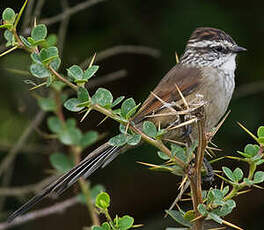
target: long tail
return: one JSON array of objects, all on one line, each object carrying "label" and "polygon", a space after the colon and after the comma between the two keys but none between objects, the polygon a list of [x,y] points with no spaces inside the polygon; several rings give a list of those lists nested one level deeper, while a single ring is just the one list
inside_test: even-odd
[{"label": "long tail", "polygon": [[17,216],[21,215],[26,212],[43,199],[48,196],[55,197],[59,196],[62,193],[78,180],[81,177],[87,178],[89,176],[93,173],[98,169],[105,166],[113,160],[117,156],[121,149],[120,147],[110,146],[107,142],[95,150],[77,165],[68,172],[61,176],[56,180],[43,189],[40,193],[36,195],[17,210],[9,216],[7,221],[10,222],[16,218]]}]

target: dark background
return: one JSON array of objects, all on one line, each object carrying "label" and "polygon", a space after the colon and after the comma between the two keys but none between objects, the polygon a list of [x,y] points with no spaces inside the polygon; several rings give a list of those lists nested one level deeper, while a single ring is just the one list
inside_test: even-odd
[{"label": "dark background", "polygon": [[[133,96],[137,102],[142,102],[152,88],[158,83],[161,78],[175,63],[175,51],[181,55],[188,38],[194,29],[199,26],[209,26],[222,29],[233,37],[239,45],[247,48],[248,52],[237,58],[238,67],[236,73],[236,92],[230,105],[231,113],[216,137],[214,142],[222,149],[224,154],[235,155],[237,150],[243,150],[244,145],[254,142],[235,122],[240,121],[252,132],[256,132],[258,126],[263,125],[264,105],[263,57],[264,45],[263,41],[264,29],[263,3],[259,1],[216,1],[188,0],[180,1],[170,0],[164,1],[142,0],[109,0],[85,10],[71,17],[65,43],[63,62],[65,67],[79,63],[92,54],[114,46],[131,44],[152,47],[159,50],[162,54],[157,59],[146,55],[126,54],[117,55],[98,63],[100,67],[97,77],[121,69],[126,69],[128,73],[127,77],[101,86],[111,90],[114,96]],[[112,213],[132,215],[136,219],[136,223],[144,223],[143,229],[163,229],[174,224],[167,219],[163,219],[164,210],[168,208],[176,196],[179,178],[163,173],[150,171],[145,167],[140,165],[135,161],[144,161],[152,163],[158,163],[155,149],[144,146],[122,155],[107,167],[91,177],[91,184],[99,183],[104,184],[112,199]],[[28,91],[29,86],[24,83],[26,77],[8,72],[5,68],[29,69],[30,60],[21,52],[17,52],[6,57],[0,59],[0,159],[4,157],[9,146],[15,143],[38,110],[34,97]],[[263,191],[254,189],[250,193],[236,198],[238,208],[226,219],[246,229],[262,229],[264,205]],[[19,155],[13,165],[15,170],[12,180],[12,185],[22,185],[35,183],[48,174],[45,169],[50,168],[48,157],[49,151],[45,154],[39,154],[37,150],[29,153],[25,152]],[[61,215],[54,215],[23,225],[18,229],[79,229],[83,226],[89,224],[89,219],[85,208],[78,205]],[[117,126],[115,122],[109,120],[97,128],[96,126],[102,117],[96,113],[92,113],[88,119],[81,125],[82,129],[96,129],[110,136],[114,134]],[[47,0],[42,12],[41,18],[49,17],[61,12],[60,1]],[[42,139],[35,131],[28,143],[37,146],[48,146],[50,142]],[[18,10],[23,1],[0,1],[0,7],[1,11],[8,6]],[[220,169],[223,164],[227,165],[233,169],[238,166],[246,169],[242,163],[224,160],[214,166]],[[21,202],[11,199],[5,206],[5,212],[18,207]],[[57,33],[58,23],[49,27],[49,32]],[[82,1],[73,0],[68,2],[72,7]],[[54,203],[54,201],[43,201],[39,207]],[[68,191],[60,200],[73,194]],[[45,129],[45,122],[40,128]]]}]

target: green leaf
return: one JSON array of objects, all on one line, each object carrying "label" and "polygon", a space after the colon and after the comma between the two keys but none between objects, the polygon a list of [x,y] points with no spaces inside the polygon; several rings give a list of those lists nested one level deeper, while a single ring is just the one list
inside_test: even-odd
[{"label": "green leaf", "polygon": [[52,61],[50,64],[50,65],[56,72],[59,68],[61,63],[61,59],[58,57],[53,60]]},{"label": "green leaf", "polygon": [[28,42],[28,40],[24,37],[21,35],[19,36],[21,40],[26,47],[31,48],[32,46],[30,42]]},{"label": "green leaf", "polygon": [[157,133],[157,129],[154,123],[149,121],[145,121],[143,124],[143,131],[147,136],[155,138],[153,137],[156,137]]},{"label": "green leaf", "polygon": [[74,127],[67,127],[69,126],[63,128],[61,132],[57,133],[59,134],[59,138],[62,143],[66,145],[79,145],[82,138],[82,134],[80,130],[78,128]]},{"label": "green leaf", "polygon": [[249,186],[252,186],[254,183],[254,181],[247,179],[249,178],[244,178],[243,181],[244,182]]},{"label": "green leaf", "polygon": [[56,109],[56,105],[55,101],[51,98],[37,97],[37,100],[39,105],[42,110],[47,111],[55,111]]},{"label": "green leaf", "polygon": [[189,221],[185,220],[183,216],[179,211],[173,210],[165,210],[168,215],[173,218],[176,222],[181,224],[182,225],[186,227],[191,227],[192,225]]},{"label": "green leaf", "polygon": [[92,230],[111,230],[111,228],[108,222],[104,222],[101,227],[99,226],[92,226]]},{"label": "green leaf", "polygon": [[52,166],[60,173],[64,173],[68,171],[72,168],[74,167],[74,165],[72,161],[66,155],[62,153],[54,153],[50,155],[50,161]]},{"label": "green leaf", "polygon": [[67,69],[67,73],[70,78],[74,79],[74,81],[82,80],[83,76],[83,74],[84,74],[82,69],[77,65],[75,65],[71,66],[71,67]]},{"label": "green leaf", "polygon": [[187,161],[187,158],[184,148],[181,147],[181,146],[174,144],[172,144],[171,147],[171,151],[173,156],[175,156],[179,158],[185,162]]},{"label": "green leaf", "polygon": [[258,152],[259,151],[259,147],[258,145],[248,144],[247,144],[244,149],[244,151],[245,153],[250,155],[251,157],[255,156]]},{"label": "green leaf", "polygon": [[125,97],[123,96],[121,96],[116,99],[114,101],[111,106],[111,108],[112,108],[119,104]]},{"label": "green leaf", "polygon": [[110,108],[113,101],[113,97],[110,91],[106,89],[102,88],[98,88],[100,89],[97,89],[96,93],[92,96],[92,100],[94,104],[98,104],[102,106],[103,107],[105,107]]},{"label": "green leaf", "polygon": [[253,182],[256,183],[262,183],[264,180],[264,172],[260,171],[257,171],[254,175],[254,177]]},{"label": "green leaf", "polygon": [[31,34],[31,36],[34,41],[37,41],[45,39],[47,36],[47,29],[46,25],[42,24],[40,24],[36,26],[32,29]]},{"label": "green leaf", "polygon": [[260,126],[258,129],[257,133],[258,137],[264,137],[264,126]]},{"label": "green leaf", "polygon": [[71,98],[69,99],[64,103],[64,107],[70,111],[74,112],[78,112],[82,110],[84,108],[82,107],[77,106],[81,103],[80,102],[77,98]]},{"label": "green leaf", "polygon": [[203,204],[199,204],[198,206],[198,210],[201,214],[201,215],[205,216],[209,213],[208,212],[205,205]]},{"label": "green leaf", "polygon": [[[122,103],[121,108],[121,115],[125,118],[127,119],[128,118],[132,116],[133,114],[130,113],[130,111],[134,110],[135,106],[136,108],[136,104],[133,98],[129,98],[127,99]],[[134,112],[135,114],[135,111]]]},{"label": "green leaf", "polygon": [[170,159],[169,156],[164,153],[164,152],[159,151],[157,152],[159,157],[163,160],[169,160]]},{"label": "green leaf", "polygon": [[233,174],[233,173],[230,169],[226,167],[222,167],[222,169],[224,173],[231,181],[236,182],[236,178]]},{"label": "green leaf", "polygon": [[109,140],[109,144],[113,146],[119,146],[117,147],[125,145],[127,142],[127,136],[124,134],[120,134],[118,135],[113,137]]},{"label": "green leaf", "polygon": [[98,184],[98,185],[93,186],[90,191],[90,195],[92,200],[94,201],[92,202],[95,202],[97,195],[101,194],[100,193],[105,191],[105,189],[103,185]]},{"label": "green leaf", "polygon": [[222,191],[223,195],[225,196],[229,191],[229,186],[227,184],[227,187],[226,185]]},{"label": "green leaf", "polygon": [[8,30],[5,30],[4,35],[4,37],[7,41],[12,43],[14,41],[14,37],[13,33]]},{"label": "green leaf", "polygon": [[137,134],[132,134],[134,135],[129,135],[129,136],[127,140],[127,144],[133,146],[134,146],[140,143],[141,139],[141,135]]},{"label": "green leaf", "polygon": [[105,192],[101,192],[101,193],[97,195],[95,203],[96,207],[100,208],[105,210],[106,209],[110,206],[110,199],[109,195]]},{"label": "green leaf", "polygon": [[35,63],[30,66],[30,71],[33,76],[40,78],[46,78],[50,76],[50,73],[43,64],[37,63]]},{"label": "green leaf", "polygon": [[98,71],[99,67],[100,66],[94,65],[90,67],[86,70],[85,71],[83,76],[83,80],[87,80],[86,81],[89,79]]},{"label": "green leaf", "polygon": [[134,218],[127,215],[124,216],[118,219],[118,226],[120,230],[125,230],[129,229],[133,226],[134,220]]},{"label": "green leaf", "polygon": [[47,63],[53,60],[58,57],[58,48],[53,46],[53,47],[46,48],[42,48],[39,54],[39,59],[40,57],[41,62],[46,63]]},{"label": "green leaf", "polygon": [[120,124],[119,127],[119,131],[124,134],[127,134],[127,131],[126,126],[125,126],[122,124]]},{"label": "green leaf", "polygon": [[259,137],[258,139],[258,143],[264,145],[264,137]]},{"label": "green leaf", "polygon": [[55,46],[57,42],[57,38],[56,34],[50,34],[46,39],[41,45],[43,46],[41,47],[47,48],[53,46]]},{"label": "green leaf", "polygon": [[98,132],[94,131],[89,131],[83,135],[81,140],[80,141],[80,146],[83,148],[85,148],[93,144],[97,141],[98,137]]},{"label": "green leaf", "polygon": [[213,213],[209,212],[211,213],[208,213],[208,217],[212,219],[214,221],[220,224],[222,224],[223,220],[217,215]]},{"label": "green leaf", "polygon": [[83,87],[79,87],[78,90],[77,94],[78,96],[78,100],[81,102],[79,103],[85,102],[89,100],[89,94],[87,89]]},{"label": "green leaf", "polygon": [[9,23],[12,24],[14,23],[16,18],[16,14],[14,10],[11,8],[7,8],[3,11],[2,15],[2,19],[9,24]]},{"label": "green leaf", "polygon": [[63,127],[61,123],[61,122],[58,117],[52,116],[53,117],[49,117],[47,121],[48,128],[54,133],[58,133],[61,132],[61,131]]},{"label": "green leaf", "polygon": [[30,55],[32,60],[34,60],[32,61],[40,64],[41,64],[41,62],[40,58],[38,54],[34,52],[35,53],[33,53]]},{"label": "green leaf", "polygon": [[239,182],[243,177],[243,172],[240,168],[236,168],[233,172],[233,176],[236,178],[236,182]]}]

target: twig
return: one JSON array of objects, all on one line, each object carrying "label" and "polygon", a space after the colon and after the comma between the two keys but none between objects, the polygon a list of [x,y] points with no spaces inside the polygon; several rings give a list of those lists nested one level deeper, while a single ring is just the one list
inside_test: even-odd
[{"label": "twig", "polygon": [[24,186],[8,188],[0,188],[0,196],[22,196],[32,192],[35,193],[39,192],[45,186],[54,180],[58,176],[51,176],[47,178],[46,178],[39,182],[38,183]]},{"label": "twig", "polygon": [[40,20],[40,22],[47,25],[47,26],[53,24],[62,20],[66,17],[64,16],[69,16],[75,14],[92,6],[105,1],[107,0],[89,0],[84,2],[83,2],[71,8],[70,8],[66,11],[62,12],[62,13],[52,17],[48,18],[47,18]]},{"label": "twig", "polygon": [[88,88],[93,88],[99,85],[102,85],[107,83],[110,82],[120,79],[126,76],[127,75],[127,71],[125,70],[120,70],[103,76],[98,77],[100,78],[95,78],[91,80],[87,83],[87,88],[90,89]]},{"label": "twig", "polygon": [[[203,202],[202,197],[202,190],[201,186],[202,182],[201,175],[201,171],[203,163],[204,155],[207,144],[207,142],[205,130],[205,114],[204,107],[199,108],[201,109],[199,115],[197,112],[197,118],[199,118],[198,123],[197,121],[198,134],[198,138],[199,142],[196,155],[195,156],[195,167],[190,169],[191,170],[188,175],[189,176],[190,186],[192,194],[192,200],[193,206],[195,213],[196,218],[200,216],[201,215],[198,209],[198,205],[202,203]],[[200,218],[193,222],[193,230],[203,230],[203,218]]]},{"label": "twig", "polygon": [[33,14],[33,18],[39,18],[40,15],[45,2],[45,0],[38,0]]},{"label": "twig", "polygon": [[61,213],[70,207],[78,203],[79,202],[77,197],[74,197],[67,200],[56,204],[50,207],[37,210],[24,215],[18,217],[13,221],[10,223],[6,222],[0,223],[0,230],[8,229],[15,226],[26,223],[27,222],[43,217],[53,214],[57,213]]},{"label": "twig", "polygon": [[62,76],[50,66],[48,66],[48,69],[60,80],[75,90],[79,89],[77,88],[79,87],[69,81],[65,78]]},{"label": "twig", "polygon": [[3,160],[0,166],[0,176],[1,176],[13,161],[16,155],[24,145],[27,140],[31,134],[34,129],[40,124],[43,119],[45,115],[45,112],[43,111],[39,111],[29,126],[28,126],[20,137],[16,145],[11,149],[7,155]]},{"label": "twig", "polygon": [[[61,58],[63,55],[63,51],[65,39],[69,22],[70,18],[70,15],[65,15],[65,16],[60,25],[58,35],[58,42],[59,40],[58,47]],[[61,0],[61,4],[62,6],[63,12],[65,12],[69,9],[67,0]]]},{"label": "twig", "polygon": [[[84,178],[80,178],[79,183],[80,186],[83,194],[84,194],[87,208],[88,208],[89,213],[92,220],[92,224],[95,225],[100,225],[100,222],[94,206],[91,199],[90,187],[88,183],[89,182],[86,182]],[[72,152],[75,162],[75,163],[77,166],[80,162],[80,157],[82,149],[80,148],[75,146],[71,146]]]},{"label": "twig", "polygon": [[[159,51],[156,49],[150,47],[133,45],[121,45],[119,46],[115,46],[111,48],[104,50],[98,53],[97,54],[96,61],[98,62],[108,58],[112,56],[121,54],[126,53],[148,55],[152,57],[157,58],[160,56],[160,51]],[[90,56],[89,58],[85,59],[80,65],[81,67],[85,68],[89,65],[91,58]]]}]

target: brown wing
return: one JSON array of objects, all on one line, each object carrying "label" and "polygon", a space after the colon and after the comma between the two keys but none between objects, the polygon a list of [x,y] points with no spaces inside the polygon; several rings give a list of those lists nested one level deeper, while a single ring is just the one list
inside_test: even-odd
[{"label": "brown wing", "polygon": [[[198,89],[202,78],[202,74],[199,68],[183,66],[179,64],[175,66],[167,73],[154,90],[153,93],[167,103],[171,103],[172,101],[176,102],[181,99],[181,98],[177,90],[176,85],[177,85],[182,93],[185,97]],[[135,116],[133,120],[135,123],[139,123],[141,121],[147,116],[160,109],[163,105],[161,101],[156,98],[153,94],[150,94],[148,98],[145,101],[140,109]]]}]

